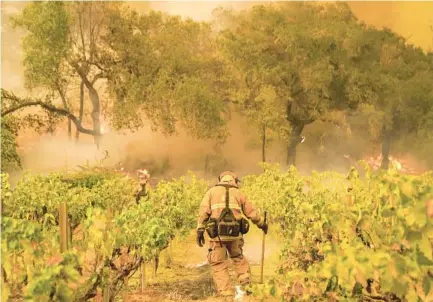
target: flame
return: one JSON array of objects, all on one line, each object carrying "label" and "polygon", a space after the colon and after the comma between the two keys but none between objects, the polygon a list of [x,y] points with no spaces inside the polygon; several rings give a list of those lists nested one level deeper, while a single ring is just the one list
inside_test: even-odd
[{"label": "flame", "polygon": [[403,166],[401,162],[395,158],[391,156],[389,156],[389,160],[394,167],[395,168],[400,171],[406,170],[402,168],[404,167]]},{"label": "flame", "polygon": [[[401,172],[406,173],[412,174],[416,171],[410,167],[403,162],[402,160],[397,158],[393,156],[389,156],[389,162],[391,167]],[[372,156],[367,159],[367,161],[374,170],[380,169],[382,161],[383,158],[381,154],[375,157]]]},{"label": "flame", "polygon": [[104,117],[102,115],[100,118],[100,131],[102,134],[106,134],[106,133],[110,132],[110,129],[107,122],[106,122]]},{"label": "flame", "polygon": [[[389,156],[389,160],[390,168],[392,168],[404,173],[413,174],[414,174],[418,173],[415,167],[410,167],[409,163],[406,162],[393,156]],[[372,155],[368,157],[363,158],[373,170],[379,170],[381,166],[383,158],[381,154],[377,154],[379,155]],[[342,156],[351,162],[355,161],[350,155],[346,154]]]}]

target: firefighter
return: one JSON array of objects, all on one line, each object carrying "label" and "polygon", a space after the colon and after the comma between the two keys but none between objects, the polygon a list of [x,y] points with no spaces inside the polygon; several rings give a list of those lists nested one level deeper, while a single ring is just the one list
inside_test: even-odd
[{"label": "firefighter", "polygon": [[139,179],[140,187],[139,191],[138,189],[135,195],[137,204],[138,204],[141,198],[148,195],[148,190],[150,187],[150,176],[149,172],[146,169],[142,170],[137,170],[137,175]]},{"label": "firefighter", "polygon": [[[150,180],[150,174],[147,169],[140,169],[136,171],[139,181],[140,187],[135,194],[136,202],[138,204],[139,204],[142,197],[145,197],[149,195],[149,189],[151,189]],[[156,275],[159,265],[159,254],[158,254],[154,257],[153,262],[154,260],[153,265],[154,265],[153,270],[153,274]],[[168,245],[163,248],[164,249],[169,246]]]},{"label": "firefighter", "polygon": [[244,287],[250,284],[250,269],[249,264],[243,253],[243,248],[244,242],[243,235],[247,233],[249,229],[249,225],[245,217],[252,221],[255,224],[266,234],[268,230],[268,226],[259,212],[249,201],[245,195],[239,189],[239,180],[233,172],[227,171],[221,174],[218,179],[218,184],[207,191],[200,205],[198,222],[197,227],[197,243],[201,248],[205,242],[204,236],[205,230],[210,238],[208,253],[208,260],[212,270],[212,276],[218,292],[219,296],[230,299],[234,296],[234,291],[230,281],[228,269],[227,254],[232,260],[236,269],[237,279],[240,285]]}]

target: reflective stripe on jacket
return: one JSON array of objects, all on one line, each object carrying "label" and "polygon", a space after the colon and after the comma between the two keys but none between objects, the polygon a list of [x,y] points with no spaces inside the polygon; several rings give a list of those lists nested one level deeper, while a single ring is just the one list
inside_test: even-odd
[{"label": "reflective stripe on jacket", "polygon": [[[226,204],[226,188],[221,186],[215,186],[208,190],[201,202],[199,210],[199,216],[197,226],[197,228],[204,228],[206,221],[210,218],[218,219]],[[264,221],[259,212],[241,191],[236,187],[229,187],[229,206],[238,222],[244,217],[249,218],[255,225],[261,226]],[[232,241],[241,238],[242,234],[237,237],[222,236],[209,240],[214,241]],[[219,184],[228,184],[224,182]],[[233,185],[235,184],[229,183]]]}]

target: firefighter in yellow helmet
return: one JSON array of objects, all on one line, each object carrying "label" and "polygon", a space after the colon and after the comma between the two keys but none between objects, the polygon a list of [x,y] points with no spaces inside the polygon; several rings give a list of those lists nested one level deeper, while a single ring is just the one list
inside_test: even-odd
[{"label": "firefighter in yellow helmet", "polygon": [[142,170],[137,170],[137,175],[139,180],[140,186],[135,195],[137,205],[139,203],[141,198],[147,196],[148,194],[149,189],[151,189],[150,182],[150,175],[146,168]]},{"label": "firefighter in yellow helmet", "polygon": [[234,290],[231,284],[228,271],[227,254],[232,260],[235,266],[238,280],[241,286],[247,286],[250,282],[250,269],[249,264],[243,253],[243,247],[244,243],[243,234],[247,233],[249,229],[249,225],[245,217],[250,220],[267,234],[268,226],[259,212],[249,201],[245,195],[238,188],[239,180],[233,172],[227,171],[221,174],[218,179],[218,184],[207,191],[200,205],[197,229],[197,242],[200,247],[205,243],[204,234],[206,232],[210,238],[208,260],[211,266],[213,278],[219,296],[230,298],[234,296]]}]

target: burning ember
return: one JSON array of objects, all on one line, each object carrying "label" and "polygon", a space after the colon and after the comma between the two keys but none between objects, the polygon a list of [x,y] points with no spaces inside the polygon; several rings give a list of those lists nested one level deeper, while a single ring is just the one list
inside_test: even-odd
[{"label": "burning ember", "polygon": [[100,130],[102,134],[106,134],[106,133],[110,132],[110,129],[107,122],[106,122],[104,117],[102,115],[100,118]]},{"label": "burning ember", "polygon": [[139,169],[134,172],[125,170],[125,168],[123,166],[122,162],[119,162],[115,165],[114,170],[115,171],[124,174],[126,177],[131,178],[136,178],[136,176],[141,184],[148,183],[150,180],[151,175],[150,174],[147,169]]},{"label": "burning ember", "polygon": [[[403,173],[410,174],[418,174],[421,172],[417,169],[413,168],[407,163],[403,160],[392,156],[389,156],[389,160],[390,168],[393,168]],[[371,167],[374,171],[380,169],[382,162],[383,158],[381,153],[379,155],[363,158]],[[354,161],[351,157],[351,156],[346,154],[344,157],[352,162]]]},{"label": "burning ember", "polygon": [[[368,164],[375,170],[379,169],[381,165],[383,158],[381,154],[375,157],[371,156],[370,157],[365,159]],[[390,165],[399,171],[409,173],[413,172],[408,169],[403,167],[402,163],[399,160],[392,156],[389,156],[389,161]]]}]

